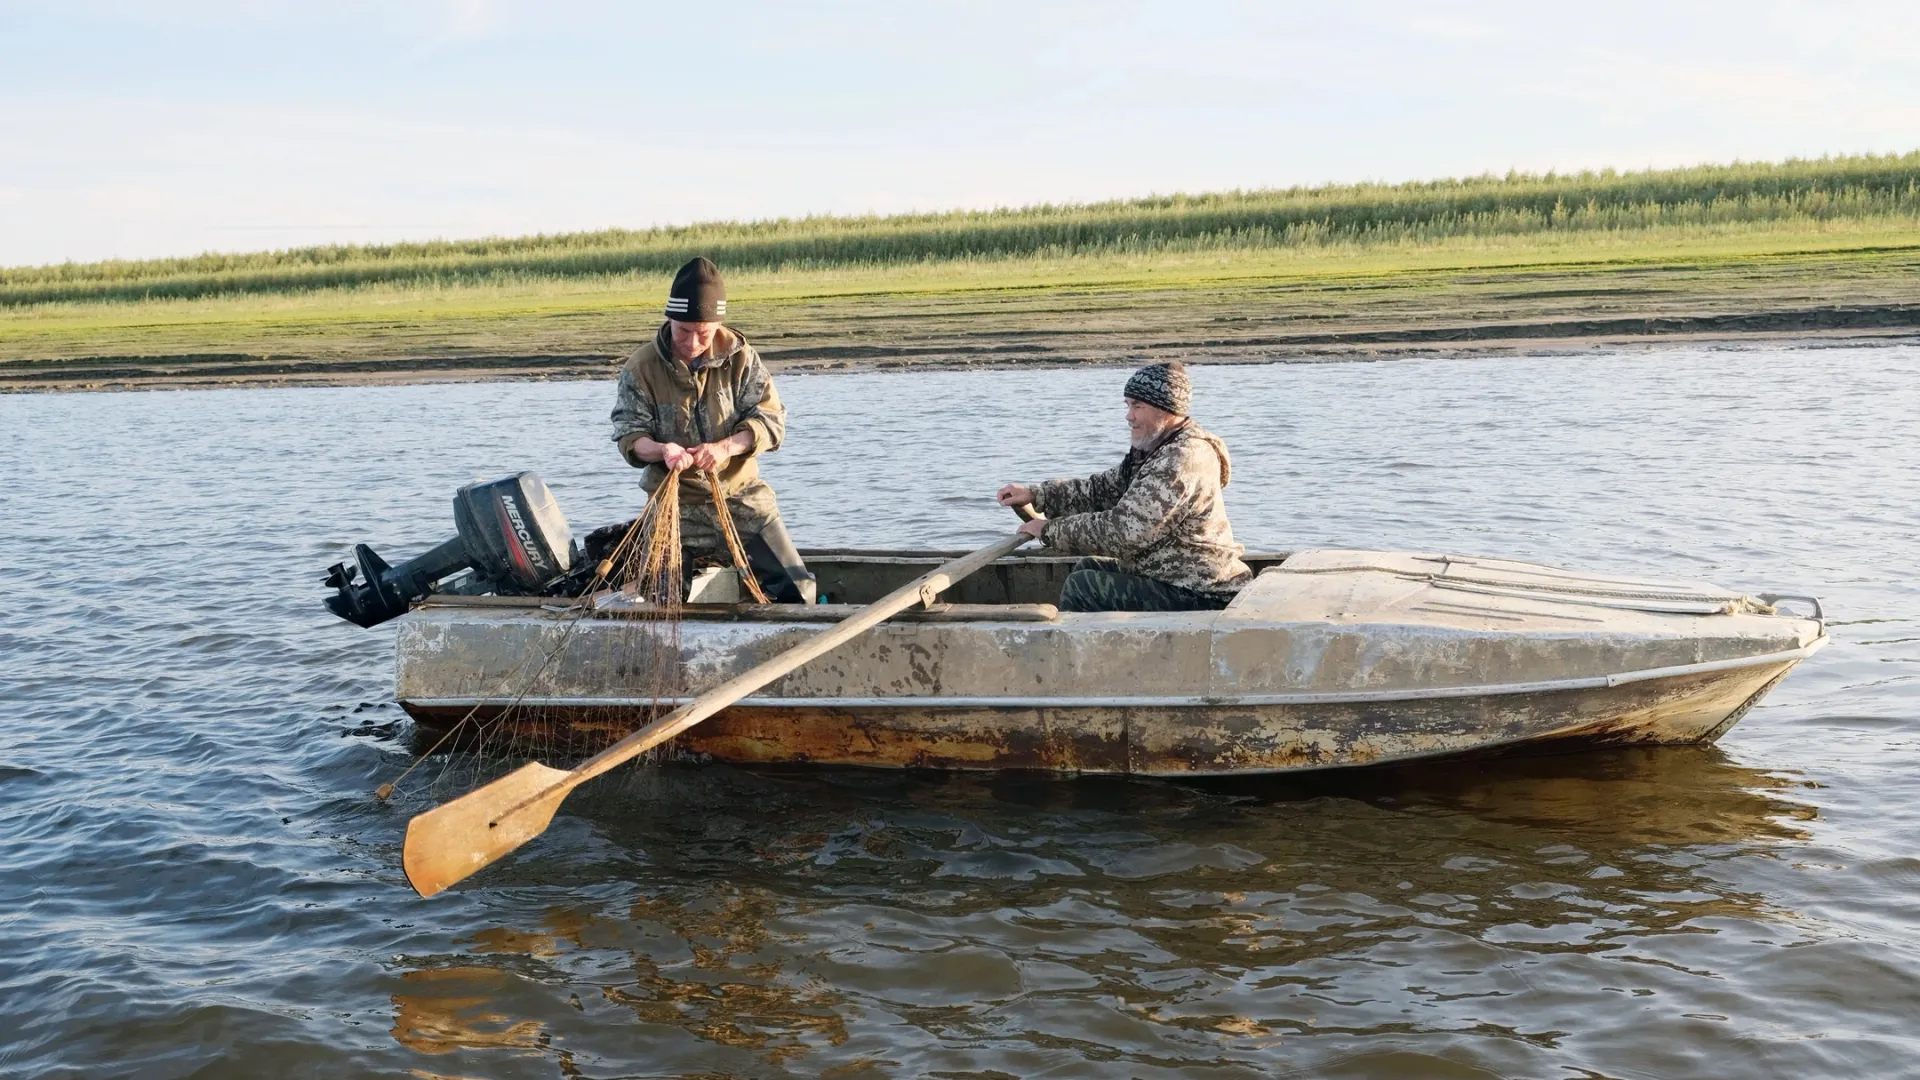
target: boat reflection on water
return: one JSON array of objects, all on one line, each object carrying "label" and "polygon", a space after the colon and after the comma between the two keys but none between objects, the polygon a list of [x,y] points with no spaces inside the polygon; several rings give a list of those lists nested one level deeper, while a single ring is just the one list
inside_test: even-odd
[{"label": "boat reflection on water", "polygon": [[[732,1069],[803,1070],[856,1066],[854,1047],[968,1040],[989,1026],[1055,1040],[1094,1009],[1121,1012],[1142,1056],[1186,1053],[1196,1032],[1252,1062],[1279,1038],[1405,1030],[1409,1008],[1437,1026],[1488,1025],[1529,1038],[1528,981],[1558,976],[1684,997],[1688,988],[1660,982],[1717,977],[1666,955],[1667,944],[1735,920],[1787,940],[1802,932],[1797,915],[1769,905],[1744,862],[1806,839],[1813,786],[1790,775],[1747,769],[1710,747],[1641,749],[1205,784],[848,770],[783,772],[674,766],[637,771],[568,807],[599,840],[595,856],[529,857],[494,868],[464,889],[566,895],[530,928],[482,928],[395,993],[395,1038],[416,1049],[577,1055],[641,1038],[664,1070],[695,1068],[704,1053],[726,1055]],[[1436,962],[1451,972],[1446,997],[1426,988]]]},{"label": "boat reflection on water", "polygon": [[635,981],[628,986],[603,988],[608,1000],[627,1008],[643,1023],[675,1025],[720,1045],[758,1051],[770,1062],[805,1056],[811,1041],[840,1046],[848,1037],[838,995],[784,973],[782,962],[765,960],[769,938],[768,920],[778,914],[779,904],[771,894],[755,891],[708,899],[695,908],[664,898],[644,898],[632,905],[631,916],[636,923],[657,925],[687,943],[692,953],[691,964],[665,966],[639,953],[633,954]]},{"label": "boat reflection on water", "polygon": [[[549,909],[536,931],[494,927],[467,938],[467,963],[402,972],[406,990],[392,994],[395,1041],[424,1054],[499,1049],[557,1055],[562,1074],[573,1075],[572,1054],[555,1044],[573,1025],[617,1026],[621,1013],[641,1024],[677,1028],[701,1042],[751,1052],[761,1061],[778,1063],[806,1055],[810,1045],[838,1046],[848,1039],[838,996],[784,974],[782,962],[762,962],[778,900],[763,891],[739,891],[721,898],[710,893],[690,903],[643,896],[620,914],[562,906]],[[554,998],[563,998],[580,1019],[553,1014]],[[592,977],[576,981],[574,969],[589,969]],[[646,943],[666,946],[667,956],[654,951]],[[599,1002],[582,1001],[591,992]]]},{"label": "boat reflection on water", "polygon": [[545,1028],[536,1020],[516,1020],[499,1010],[514,977],[504,971],[488,966],[469,965],[409,971],[400,974],[408,989],[391,995],[395,1013],[391,1034],[396,1041],[417,1052],[433,1055],[476,1049],[529,1049],[542,1045]]},{"label": "boat reflection on water", "polygon": [[1276,777],[1273,784],[1225,780],[1208,785],[1215,790],[1269,802],[1328,797],[1358,799],[1382,806],[1425,807],[1462,812],[1491,823],[1571,830],[1611,844],[1691,844],[1806,839],[1803,823],[1816,817],[1814,805],[1800,800],[1815,784],[1790,774],[1738,766],[1716,745],[1682,747],[1632,747],[1564,754],[1524,754],[1307,777]]}]

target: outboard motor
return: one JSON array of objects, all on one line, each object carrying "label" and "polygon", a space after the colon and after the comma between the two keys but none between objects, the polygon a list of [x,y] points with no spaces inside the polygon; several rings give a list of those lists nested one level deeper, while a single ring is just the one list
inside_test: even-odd
[{"label": "outboard motor", "polygon": [[548,488],[535,473],[523,472],[507,478],[460,488],[453,500],[457,535],[397,566],[390,566],[365,543],[354,546],[355,565],[340,563],[330,567],[324,583],[337,591],[324,601],[335,614],[362,627],[370,627],[405,613],[411,604],[433,592],[435,584],[463,570],[473,570],[473,591],[534,595],[567,574],[575,558],[569,527]]}]

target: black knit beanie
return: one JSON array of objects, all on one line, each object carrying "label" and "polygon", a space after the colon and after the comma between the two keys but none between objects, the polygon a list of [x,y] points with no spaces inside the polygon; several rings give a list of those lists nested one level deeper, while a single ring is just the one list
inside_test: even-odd
[{"label": "black knit beanie", "polygon": [[1149,365],[1138,370],[1129,378],[1124,391],[1125,398],[1153,406],[1176,416],[1187,416],[1191,403],[1191,385],[1185,366],[1181,361],[1175,360],[1166,363]]},{"label": "black knit beanie", "polygon": [[695,257],[681,267],[671,285],[665,311],[669,319],[690,322],[722,322],[726,312],[725,285],[715,264],[703,257]]}]

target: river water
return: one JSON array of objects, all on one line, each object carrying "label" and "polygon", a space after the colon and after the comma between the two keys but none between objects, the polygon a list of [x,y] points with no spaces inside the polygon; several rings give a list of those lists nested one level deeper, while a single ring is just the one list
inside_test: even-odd
[{"label": "river water", "polygon": [[[1822,596],[1835,638],[1714,748],[1643,750],[1344,777],[1213,785],[687,767],[627,771],[572,799],[550,832],[514,859],[431,901],[414,897],[397,865],[405,820],[444,792],[416,787],[390,805],[369,796],[410,761],[408,727],[392,699],[392,630],[352,628],[321,609],[320,573],[359,540],[404,557],[450,534],[453,488],[527,467],[544,475],[579,530],[629,515],[640,496],[604,435],[611,385],[566,383],[0,397],[5,539],[0,554],[0,1076],[837,1077],[1886,1077],[1920,1075],[1920,613],[1913,568],[1920,563],[1920,348],[1897,346],[1197,368],[1196,411],[1236,452],[1229,511],[1249,547],[1368,546],[1500,555]],[[801,544],[978,546],[1012,524],[988,499],[997,483],[1104,468],[1124,449],[1120,369],[784,376],[793,433],[766,465]]]}]

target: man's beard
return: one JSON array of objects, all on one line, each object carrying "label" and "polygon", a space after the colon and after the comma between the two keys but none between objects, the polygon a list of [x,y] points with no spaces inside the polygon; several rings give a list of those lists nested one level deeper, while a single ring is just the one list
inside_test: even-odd
[{"label": "man's beard", "polygon": [[1155,428],[1143,436],[1133,437],[1130,430],[1130,445],[1133,450],[1145,452],[1151,449],[1181,423],[1181,418],[1175,417],[1164,424]]}]

